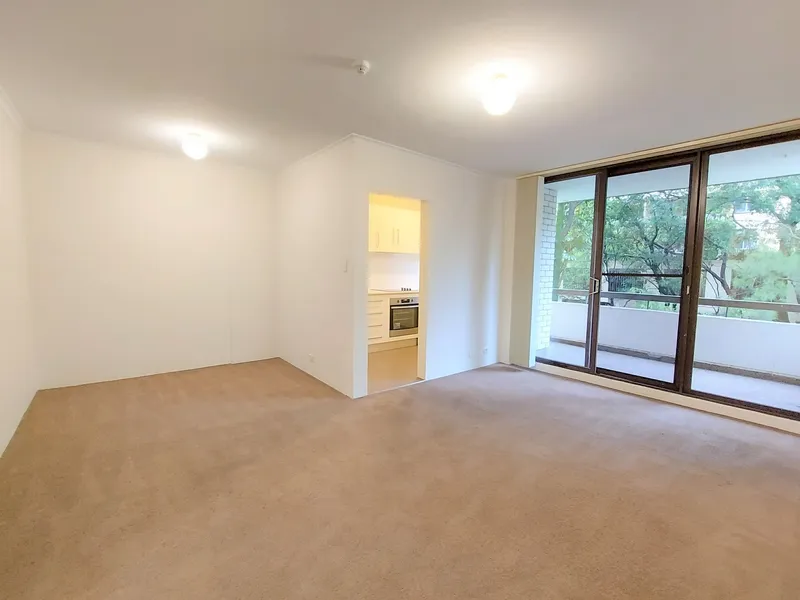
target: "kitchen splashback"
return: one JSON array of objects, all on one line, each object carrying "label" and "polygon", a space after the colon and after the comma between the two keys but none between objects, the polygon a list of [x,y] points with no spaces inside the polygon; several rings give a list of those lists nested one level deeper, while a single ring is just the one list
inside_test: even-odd
[{"label": "kitchen splashback", "polygon": [[370,289],[399,289],[404,287],[419,290],[419,280],[420,262],[418,254],[368,253],[368,276]]}]

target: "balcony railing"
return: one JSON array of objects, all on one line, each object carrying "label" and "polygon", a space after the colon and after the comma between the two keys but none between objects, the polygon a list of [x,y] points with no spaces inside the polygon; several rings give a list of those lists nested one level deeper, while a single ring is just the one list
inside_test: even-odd
[{"label": "balcony railing", "polygon": [[[698,363],[800,379],[800,317],[800,304],[708,298],[699,298],[700,306],[728,309],[783,312],[791,322],[737,317],[703,311],[698,314],[694,356]],[[663,304],[680,304],[680,297],[652,294],[600,291],[601,300],[614,300],[617,304],[601,302],[599,321],[599,345],[612,352],[630,352],[659,359],[674,357],[677,340],[679,314],[677,310],[663,310]],[[555,294],[560,298],[572,298],[583,301],[553,302],[548,313],[550,337],[552,341],[585,345],[587,331],[587,302],[590,291],[584,290],[556,289]],[[635,301],[642,304],[635,307],[619,305],[619,301]],[[654,303],[662,306],[649,308]]]},{"label": "balcony railing", "polygon": [[[767,311],[790,312],[800,313],[800,304],[771,302],[765,302],[709,298],[700,297],[699,305],[706,306]],[[599,293],[601,298],[640,301],[667,304],[680,302],[681,298],[677,296],[653,294],[601,291]],[[591,292],[584,290],[557,289],[553,292],[560,297],[588,297]]]}]

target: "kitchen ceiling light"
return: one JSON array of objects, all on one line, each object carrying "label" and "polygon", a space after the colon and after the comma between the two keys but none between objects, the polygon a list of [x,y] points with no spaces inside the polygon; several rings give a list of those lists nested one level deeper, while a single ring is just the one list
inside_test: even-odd
[{"label": "kitchen ceiling light", "polygon": [[510,78],[504,74],[496,74],[489,83],[484,93],[482,100],[485,110],[491,115],[499,116],[508,113],[513,106],[516,100],[516,90],[514,85]]},{"label": "kitchen ceiling light", "polygon": [[199,134],[194,133],[188,134],[183,138],[181,146],[183,151],[186,155],[194,160],[203,160],[208,154],[208,146],[204,139]]}]

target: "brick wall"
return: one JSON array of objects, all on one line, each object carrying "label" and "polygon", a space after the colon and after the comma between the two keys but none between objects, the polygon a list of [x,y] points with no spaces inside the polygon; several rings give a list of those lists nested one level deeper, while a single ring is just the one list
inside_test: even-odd
[{"label": "brick wall", "polygon": [[554,279],[557,203],[557,193],[555,189],[545,188],[541,208],[541,222],[540,229],[537,233],[537,238],[540,248],[539,261],[535,266],[539,271],[537,295],[538,307],[536,318],[536,342],[537,350],[548,348],[550,341],[550,331],[552,312],[551,305]]}]

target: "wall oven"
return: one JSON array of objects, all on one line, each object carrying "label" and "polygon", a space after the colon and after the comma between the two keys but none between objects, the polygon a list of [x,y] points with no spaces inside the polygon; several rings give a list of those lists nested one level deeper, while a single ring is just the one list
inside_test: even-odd
[{"label": "wall oven", "polygon": [[418,334],[419,307],[418,297],[391,297],[389,301],[389,337],[397,337]]}]

